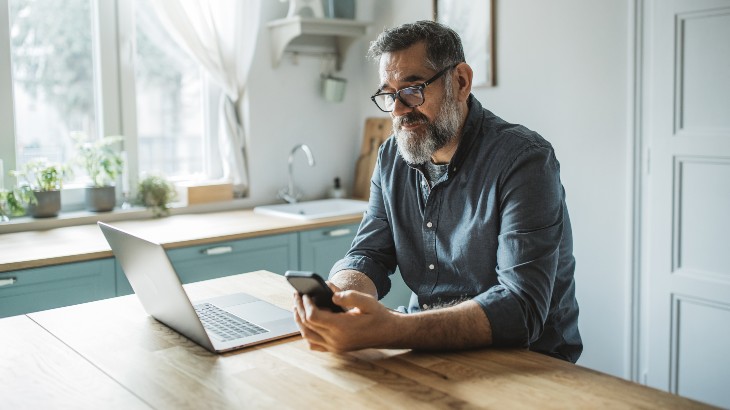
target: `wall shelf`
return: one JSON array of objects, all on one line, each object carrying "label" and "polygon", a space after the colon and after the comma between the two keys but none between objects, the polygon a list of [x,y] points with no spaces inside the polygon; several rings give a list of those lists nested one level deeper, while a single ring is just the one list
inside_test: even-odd
[{"label": "wall shelf", "polygon": [[285,52],[320,55],[334,54],[336,58],[336,70],[341,69],[342,61],[347,50],[356,39],[365,34],[368,24],[350,19],[328,18],[312,18],[295,16],[287,18],[274,20],[268,23],[271,38],[272,56],[272,63],[275,68],[279,65]]}]

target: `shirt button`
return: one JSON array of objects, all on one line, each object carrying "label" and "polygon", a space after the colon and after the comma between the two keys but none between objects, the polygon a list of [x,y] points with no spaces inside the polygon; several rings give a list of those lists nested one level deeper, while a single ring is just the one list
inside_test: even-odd
[{"label": "shirt button", "polygon": [[434,264],[430,264],[429,267],[430,270],[433,270],[435,268]]},{"label": "shirt button", "polygon": [[426,224],[428,228],[431,228],[433,226],[432,222],[429,222]]}]

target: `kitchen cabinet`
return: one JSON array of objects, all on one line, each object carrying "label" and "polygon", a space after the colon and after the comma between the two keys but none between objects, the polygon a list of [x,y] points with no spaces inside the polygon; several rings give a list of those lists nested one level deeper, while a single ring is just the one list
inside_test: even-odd
[{"label": "kitchen cabinet", "polygon": [[[299,232],[299,240],[300,270],[317,272],[326,279],[329,274],[330,270],[334,263],[343,257],[349,250],[358,228],[359,224],[350,224]],[[407,306],[411,292],[402,279],[400,273],[396,272],[391,278],[391,291],[380,301],[385,305],[394,309],[400,306]]]},{"label": "kitchen cabinet", "polygon": [[358,224],[351,224],[304,231],[299,232],[299,253],[300,257],[299,269],[305,271],[312,271],[317,273],[326,278],[335,262],[343,257],[349,250],[358,228]]},{"label": "kitchen cabinet", "polygon": [[[290,233],[237,240],[216,242],[210,244],[172,249],[167,251],[168,255],[183,284],[258,270],[266,270],[283,275],[286,270],[297,268],[298,260],[297,233]],[[117,264],[117,290],[119,295],[131,294],[132,290],[120,266]]]},{"label": "kitchen cabinet", "polygon": [[[358,229],[358,223],[346,223],[335,226],[221,241],[214,241],[206,244],[168,249],[167,253],[183,284],[264,269],[281,275],[287,270],[305,270],[317,272],[326,278],[332,265],[346,254]],[[27,313],[134,293],[120,266],[113,256],[96,259],[0,272],[0,317]],[[394,308],[408,303],[410,292],[397,274],[392,277],[393,282],[392,291],[381,301],[388,306]]]},{"label": "kitchen cabinet", "polygon": [[112,258],[106,258],[97,260],[56,265],[52,266],[11,271],[0,273],[0,317],[11,316],[103,299],[116,296],[115,277],[115,265]]}]

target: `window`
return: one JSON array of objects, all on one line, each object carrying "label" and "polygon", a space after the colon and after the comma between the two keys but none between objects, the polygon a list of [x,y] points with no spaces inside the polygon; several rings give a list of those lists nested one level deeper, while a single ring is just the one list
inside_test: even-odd
[{"label": "window", "polygon": [[47,0],[9,0],[11,64],[15,121],[16,168],[37,157],[43,157],[54,162],[68,163],[74,155],[73,144],[68,134],[73,131],[82,131],[93,138],[98,137],[98,123],[96,114],[94,61],[92,37],[91,5],[89,0],[70,0],[62,2]]},{"label": "window", "polygon": [[[0,162],[6,186],[14,182],[7,171],[20,168],[29,160],[40,157],[70,165],[75,155],[71,132],[81,131],[93,139],[106,135],[123,135],[129,155],[129,174],[133,184],[144,173],[160,173],[173,180],[215,178],[220,165],[210,157],[218,145],[214,136],[216,115],[209,115],[209,102],[215,99],[219,89],[209,83],[199,67],[172,39],[156,16],[149,0],[122,1],[82,0],[0,0],[0,8],[7,9],[10,25],[7,30],[0,28],[0,96]],[[75,181],[65,182],[64,210],[80,209],[84,202],[80,189],[87,178],[79,169]]]},{"label": "window", "polygon": [[204,168],[204,127],[202,90],[203,76],[199,66],[173,40],[157,17],[148,1],[138,0],[135,4],[135,37],[136,41],[135,72],[137,116],[138,157],[140,173],[161,173],[179,178],[194,178],[202,176]]}]

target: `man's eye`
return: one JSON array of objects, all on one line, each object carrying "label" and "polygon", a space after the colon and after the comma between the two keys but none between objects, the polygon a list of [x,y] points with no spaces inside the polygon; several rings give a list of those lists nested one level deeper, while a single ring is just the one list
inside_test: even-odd
[{"label": "man's eye", "polygon": [[408,87],[410,88],[405,88],[400,91],[401,95],[414,95],[420,93],[420,89],[415,87]]}]

